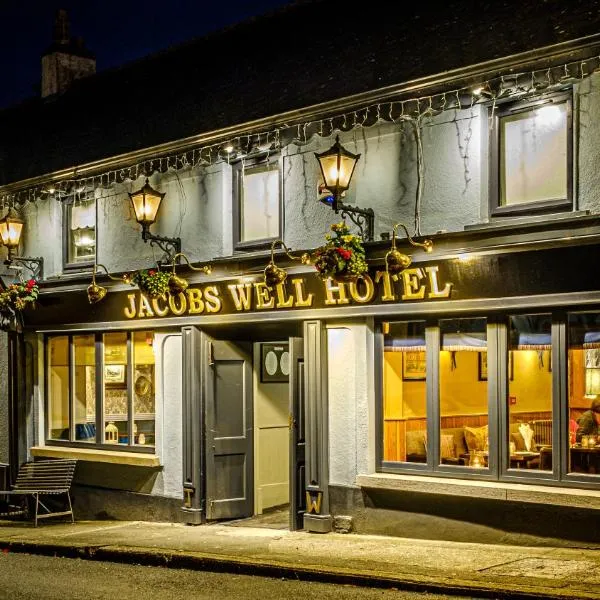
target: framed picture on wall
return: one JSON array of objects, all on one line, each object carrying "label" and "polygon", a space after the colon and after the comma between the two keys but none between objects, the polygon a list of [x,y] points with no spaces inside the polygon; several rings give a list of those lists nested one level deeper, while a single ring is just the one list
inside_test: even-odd
[{"label": "framed picture on wall", "polygon": [[104,368],[104,380],[105,384],[115,386],[121,386],[125,384],[126,364],[107,364]]},{"label": "framed picture on wall", "polygon": [[[478,380],[483,381],[487,381],[488,377],[487,351],[482,352],[478,352]],[[508,364],[509,378],[512,382],[514,376],[513,351],[508,351]]]},{"label": "framed picture on wall", "polygon": [[290,364],[289,343],[284,342],[280,343],[261,343],[260,352],[260,358],[261,362],[260,371],[260,379],[262,383],[281,383],[289,381]]},{"label": "framed picture on wall", "polygon": [[403,351],[402,376],[404,380],[426,380],[426,353],[423,351]]},{"label": "framed picture on wall", "polygon": [[487,352],[478,352],[478,380],[482,381],[486,381],[488,379],[487,356]]}]

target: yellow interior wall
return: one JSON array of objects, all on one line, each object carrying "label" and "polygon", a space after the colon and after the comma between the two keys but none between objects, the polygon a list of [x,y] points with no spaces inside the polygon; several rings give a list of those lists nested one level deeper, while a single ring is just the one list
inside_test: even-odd
[{"label": "yellow interior wall", "polygon": [[[442,414],[446,416],[459,415],[479,414],[487,412],[487,381],[479,381],[478,376],[479,353],[472,351],[456,352],[456,368],[451,370],[451,353],[443,350],[440,354],[440,385]],[[515,396],[518,402],[510,407],[513,412],[551,411],[552,374],[549,368],[550,352],[544,351],[544,366],[540,370],[537,350],[512,352],[514,378],[510,383],[510,396]],[[384,352],[384,419],[424,418],[426,416],[425,381],[402,380],[402,352]]]},{"label": "yellow interior wall", "polygon": [[456,366],[453,370],[451,366],[451,351],[440,351],[440,395],[441,415],[446,416],[476,414],[487,413],[487,381],[478,381],[478,368],[479,352],[473,351],[458,351],[454,353]]},{"label": "yellow interior wall", "polygon": [[549,368],[550,356],[550,351],[543,351],[543,366],[540,366],[538,351],[534,350],[517,350],[511,352],[513,364],[514,379],[509,382],[509,396],[516,397],[516,404],[508,406],[511,412],[529,412],[552,411],[552,374]]},{"label": "yellow interior wall", "polygon": [[403,405],[402,401],[403,395],[402,368],[402,352],[384,352],[384,370],[383,374],[384,386],[384,419],[403,419]]}]

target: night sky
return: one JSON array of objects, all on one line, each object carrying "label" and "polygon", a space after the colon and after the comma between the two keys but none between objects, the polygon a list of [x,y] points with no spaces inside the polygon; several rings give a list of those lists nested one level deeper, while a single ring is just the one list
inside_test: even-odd
[{"label": "night sky", "polygon": [[0,40],[0,108],[15,104],[30,97],[39,95],[41,71],[41,57],[52,41],[53,28],[56,11],[61,8],[68,10],[71,36],[83,36],[87,48],[96,55],[97,71],[109,69],[239,22],[271,11],[293,2],[289,0],[233,0],[206,2],[199,0],[140,0],[133,2],[125,0],[0,0],[0,22],[2,29]]}]

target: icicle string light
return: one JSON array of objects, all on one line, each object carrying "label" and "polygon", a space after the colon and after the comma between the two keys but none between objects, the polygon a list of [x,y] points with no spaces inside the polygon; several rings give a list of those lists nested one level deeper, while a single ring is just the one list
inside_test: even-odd
[{"label": "icicle string light", "polygon": [[141,177],[148,177],[153,174],[211,165],[219,161],[231,161],[265,148],[269,151],[275,151],[288,144],[302,145],[310,142],[314,136],[329,137],[337,130],[348,131],[361,127],[369,127],[384,123],[401,123],[414,120],[421,125],[423,117],[430,117],[448,110],[467,110],[480,103],[488,103],[493,113],[499,100],[532,97],[577,83],[600,71],[600,55],[547,68],[521,73],[504,74],[468,87],[446,90],[429,95],[380,102],[317,120],[282,125],[267,131],[245,132],[238,136],[171,154],[146,159],[131,165],[80,178],[72,178],[18,189],[9,193],[0,193],[0,206],[2,210],[49,196],[61,199],[74,194],[76,190],[92,190],[98,188],[108,188],[127,181],[135,181]]}]

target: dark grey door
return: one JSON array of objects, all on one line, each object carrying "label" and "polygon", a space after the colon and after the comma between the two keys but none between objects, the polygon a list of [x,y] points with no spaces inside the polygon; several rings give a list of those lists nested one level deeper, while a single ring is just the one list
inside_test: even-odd
[{"label": "dark grey door", "polygon": [[306,505],[305,492],[306,488],[305,481],[305,414],[304,391],[304,344],[302,338],[290,338],[290,383],[289,387],[290,401],[290,524],[290,530],[302,529]]},{"label": "dark grey door", "polygon": [[252,344],[209,340],[205,369],[206,417],[205,434],[206,454],[206,519],[228,519],[252,516],[254,508],[253,503],[254,486],[253,477],[253,414],[252,391]]}]

